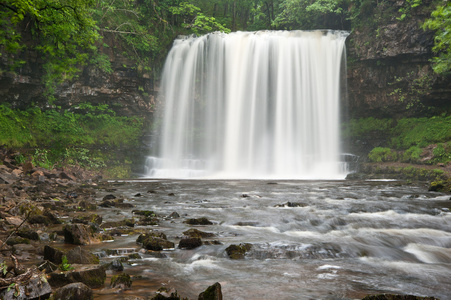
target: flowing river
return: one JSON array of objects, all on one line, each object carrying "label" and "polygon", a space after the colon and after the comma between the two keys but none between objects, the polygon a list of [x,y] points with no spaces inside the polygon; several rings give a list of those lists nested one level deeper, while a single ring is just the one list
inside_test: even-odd
[{"label": "flowing river", "polygon": [[[125,295],[153,296],[159,287],[175,288],[181,296],[194,299],[210,285],[219,281],[225,299],[360,299],[368,294],[387,293],[406,294],[451,299],[451,200],[449,195],[427,191],[427,187],[398,181],[331,181],[203,180],[138,180],[115,184],[116,193],[121,193],[140,210],[152,210],[163,217],[177,211],[181,218],[162,220],[158,226],[150,226],[153,230],[163,231],[177,248],[155,253],[141,253],[141,259],[132,260],[125,267],[125,272],[135,277],[132,289],[121,294],[111,294],[96,290],[96,299],[123,299]],[[214,238],[202,240],[216,240],[221,244],[204,245],[193,250],[177,249],[178,242],[189,227],[216,234]],[[114,242],[97,245],[91,249],[120,249],[124,252],[139,252],[135,235],[120,237]],[[250,243],[254,245],[243,260],[231,260],[224,251],[230,244]],[[102,213],[106,222],[133,216],[131,210],[114,210],[107,208]],[[215,224],[206,226],[191,226],[185,223],[186,219],[206,217]],[[108,192],[104,191],[97,195],[102,198]],[[101,260],[108,261],[114,258],[106,256]]]}]

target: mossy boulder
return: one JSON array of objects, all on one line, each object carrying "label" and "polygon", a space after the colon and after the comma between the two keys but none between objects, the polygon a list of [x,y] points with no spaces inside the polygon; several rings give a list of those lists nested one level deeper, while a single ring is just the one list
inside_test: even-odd
[{"label": "mossy boulder", "polygon": [[189,237],[181,239],[181,240],[178,247],[181,249],[191,250],[196,248],[202,246],[202,242],[200,238],[194,238]]},{"label": "mossy boulder", "polygon": [[387,294],[380,294],[376,295],[369,295],[361,299],[364,300],[439,300],[439,299],[432,297],[423,297],[411,295],[405,295]]},{"label": "mossy boulder", "polygon": [[69,264],[98,264],[99,262],[99,258],[95,255],[89,251],[83,249],[79,246],[75,248],[74,248],[67,252],[66,256]]},{"label": "mossy boulder", "polygon": [[167,240],[166,236],[164,233],[160,232],[147,232],[149,233],[142,234],[137,238],[137,242],[143,245],[142,246],[142,247],[148,250],[155,251],[161,251],[165,249],[171,249],[175,247],[174,243]]},{"label": "mossy boulder", "polygon": [[233,244],[226,248],[226,252],[230,259],[243,259],[245,258],[245,254],[252,249],[252,245],[247,243],[244,244],[236,245]]},{"label": "mossy boulder", "polygon": [[438,192],[451,193],[451,179],[447,179],[449,180],[439,180],[431,182],[429,187],[429,191],[434,191]]},{"label": "mossy boulder", "polygon": [[87,300],[92,300],[93,298],[93,292],[91,288],[84,284],[80,282],[76,282],[78,283],[72,283],[64,286],[55,291],[53,297],[54,300],[82,300],[80,299]]},{"label": "mossy boulder", "polygon": [[212,225],[213,223],[205,217],[201,217],[196,219],[194,218],[186,220],[185,223],[189,224],[190,225]]},{"label": "mossy boulder", "polygon": [[185,236],[193,238],[207,238],[216,236],[213,233],[205,232],[195,229],[190,229],[182,233],[185,235]]},{"label": "mossy boulder", "polygon": [[209,287],[203,292],[200,294],[199,295],[198,300],[221,300],[223,299],[222,295],[221,286],[217,281],[216,283]]},{"label": "mossy boulder", "polygon": [[118,288],[122,290],[124,290],[131,289],[132,281],[130,275],[125,273],[124,273],[113,276],[111,279],[110,287],[113,288]]},{"label": "mossy boulder", "polygon": [[91,288],[99,288],[104,286],[106,275],[104,267],[100,265],[81,265],[75,264],[71,266],[75,269],[63,272],[58,270],[49,274],[48,275],[48,281],[50,285],[54,288],[58,288],[71,283],[81,282]]}]

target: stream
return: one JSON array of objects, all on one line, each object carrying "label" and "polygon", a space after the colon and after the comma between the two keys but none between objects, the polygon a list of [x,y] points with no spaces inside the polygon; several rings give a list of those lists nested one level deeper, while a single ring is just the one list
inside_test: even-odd
[{"label": "stream", "polygon": [[[428,191],[426,186],[398,181],[278,181],[256,180],[152,180],[113,182],[117,194],[121,193],[139,210],[151,210],[164,217],[176,211],[181,218],[162,220],[158,226],[148,226],[152,229],[164,232],[176,246],[187,229],[194,228],[215,234],[215,237],[202,241],[219,241],[219,244],[204,245],[193,250],[170,249],[157,253],[141,253],[141,259],[130,260],[123,271],[134,277],[132,289],[117,295],[96,289],[94,299],[123,299],[126,295],[154,296],[157,289],[164,287],[176,289],[181,296],[194,299],[209,286],[216,282],[221,283],[224,299],[360,299],[368,294],[389,293],[436,297],[443,300],[451,299],[451,196]],[[93,250],[101,253],[103,249],[118,249],[124,253],[138,252],[141,248],[136,242],[137,235],[118,237],[114,242],[88,246]],[[243,260],[231,260],[224,251],[230,244],[250,243],[254,245]],[[133,217],[132,209],[124,210],[101,208],[104,222]],[[215,224],[206,226],[191,226],[185,223],[186,219],[206,217]],[[106,256],[100,260],[110,261],[116,257]],[[109,192],[101,191],[97,196],[102,197]]]}]

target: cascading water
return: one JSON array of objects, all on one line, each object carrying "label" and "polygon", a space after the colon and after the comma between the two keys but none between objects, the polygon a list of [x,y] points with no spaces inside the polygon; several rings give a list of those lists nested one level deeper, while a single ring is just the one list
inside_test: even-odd
[{"label": "cascading water", "polygon": [[213,33],[200,37],[185,37],[176,40],[165,64],[161,85],[160,100],[165,104],[162,112],[155,156],[148,157],[146,165],[147,177],[170,178],[207,177],[224,178],[334,179],[345,178],[346,172],[340,159],[340,77],[347,33],[339,31],[266,31],[262,32],[238,32],[230,34]]}]

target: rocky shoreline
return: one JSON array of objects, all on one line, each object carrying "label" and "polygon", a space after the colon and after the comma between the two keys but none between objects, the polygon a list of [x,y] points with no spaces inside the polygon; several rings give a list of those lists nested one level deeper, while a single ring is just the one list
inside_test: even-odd
[{"label": "rocky shoreline", "polygon": [[[189,227],[195,225],[205,225],[210,222],[207,218],[185,219],[187,229],[176,245],[163,232],[154,230],[151,227],[163,221],[181,217],[177,211],[168,216],[160,216],[152,211],[135,210],[133,205],[122,196],[115,193],[114,184],[103,181],[100,176],[75,168],[48,170],[34,167],[30,162],[20,164],[15,161],[16,154],[6,151],[0,151],[0,266],[1,270],[0,285],[0,299],[6,299],[93,299],[99,295],[111,293],[119,294],[126,290],[133,291],[133,277],[124,272],[123,264],[141,254],[137,253],[119,255],[117,259],[107,263],[88,250],[90,245],[95,245],[125,234],[139,234],[137,241],[141,253],[158,253],[163,250],[177,247],[181,249],[193,249],[206,244],[216,244],[222,242],[215,239],[215,234]],[[185,299],[174,289],[158,289],[152,297],[143,297],[138,294],[131,296],[129,292],[123,299]],[[107,222],[103,220],[102,214],[105,210],[100,208],[131,210],[134,218]],[[225,251],[230,259],[242,259],[252,244],[229,245]],[[199,295],[198,299],[222,299],[221,284],[212,282],[212,285]],[[371,295],[363,299],[435,299],[403,295]],[[67,247],[54,246],[66,243]],[[147,193],[155,193],[150,189]]]}]

